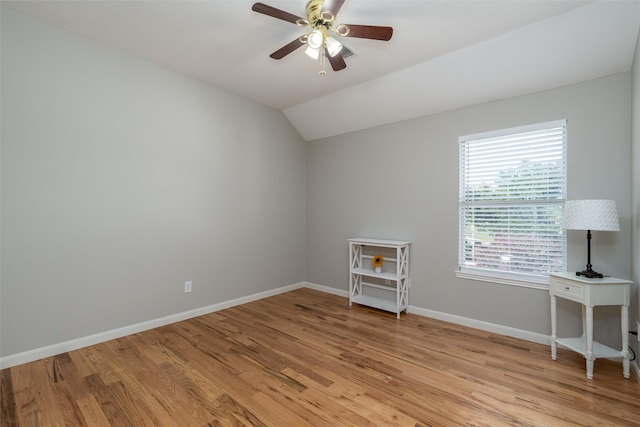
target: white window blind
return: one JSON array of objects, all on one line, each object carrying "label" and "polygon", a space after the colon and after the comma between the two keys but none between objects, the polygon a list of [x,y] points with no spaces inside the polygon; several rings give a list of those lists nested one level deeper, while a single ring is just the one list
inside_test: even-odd
[{"label": "white window blind", "polygon": [[484,134],[467,136],[459,138],[460,181],[459,198],[459,271],[522,281],[546,283],[549,272],[566,270],[566,240],[561,224],[564,204],[566,197],[566,121],[562,120]]}]

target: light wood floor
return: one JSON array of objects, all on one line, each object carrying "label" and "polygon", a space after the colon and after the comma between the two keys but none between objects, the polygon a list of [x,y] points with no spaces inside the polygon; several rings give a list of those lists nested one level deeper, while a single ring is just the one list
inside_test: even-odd
[{"label": "light wood floor", "polygon": [[408,314],[397,320],[394,315],[359,306],[349,309],[347,299],[302,288],[292,292],[1,371],[1,426],[256,426],[494,426],[628,426],[640,424],[640,385],[633,374],[631,379],[623,379],[621,363],[597,359],[594,380],[586,380],[582,357],[561,349],[557,361],[551,361],[549,347]]}]

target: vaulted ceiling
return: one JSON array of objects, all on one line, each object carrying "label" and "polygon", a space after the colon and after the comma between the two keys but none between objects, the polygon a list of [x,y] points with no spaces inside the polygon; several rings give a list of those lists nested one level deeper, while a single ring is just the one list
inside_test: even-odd
[{"label": "vaulted ceiling", "polygon": [[[393,26],[393,38],[387,42],[352,38],[342,39],[356,55],[346,59],[347,69],[319,76],[319,65],[300,49],[280,60],[269,59],[269,54],[305,33],[304,28],[251,11],[253,0],[76,1],[1,1],[5,5],[133,55],[138,56],[282,111],[307,141],[420,116],[543,90],[630,70],[640,22],[640,0],[634,0],[458,0],[346,0],[336,20],[345,23]],[[266,4],[299,16],[305,16],[305,0],[264,0]]]}]

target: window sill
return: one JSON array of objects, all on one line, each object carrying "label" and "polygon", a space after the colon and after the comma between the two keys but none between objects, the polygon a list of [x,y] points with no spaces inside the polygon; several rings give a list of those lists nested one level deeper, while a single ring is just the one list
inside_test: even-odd
[{"label": "window sill", "polygon": [[544,278],[518,278],[511,276],[475,272],[456,270],[455,274],[457,278],[480,281],[513,286],[530,288],[544,290],[548,290],[549,288],[548,277]]}]

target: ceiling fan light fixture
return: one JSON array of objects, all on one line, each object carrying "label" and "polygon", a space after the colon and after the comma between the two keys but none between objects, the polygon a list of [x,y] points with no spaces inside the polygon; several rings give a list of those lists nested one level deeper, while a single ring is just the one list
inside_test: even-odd
[{"label": "ceiling fan light fixture", "polygon": [[311,32],[308,36],[307,42],[308,42],[309,47],[310,47],[317,50],[321,47],[324,41],[324,37],[323,33],[319,30],[316,29]]},{"label": "ceiling fan light fixture", "polygon": [[319,57],[319,52],[320,52],[318,48],[313,48],[310,44],[305,51],[305,55],[306,54],[313,59],[317,60]]},{"label": "ceiling fan light fixture", "polygon": [[325,39],[325,44],[329,54],[332,57],[336,56],[342,49],[342,44],[332,37],[328,35]]},{"label": "ceiling fan light fixture", "polygon": [[386,41],[391,39],[393,32],[393,28],[388,26],[364,25],[353,24],[349,25],[341,24],[334,27],[337,16],[345,0],[307,0],[306,17],[300,17],[296,15],[259,2],[252,5],[251,9],[255,12],[297,25],[299,27],[308,27],[307,34],[296,39],[269,55],[272,59],[281,59],[306,44],[305,54],[321,63],[320,74],[325,74],[324,63],[326,59],[330,64],[333,71],[340,71],[346,68],[345,58],[353,55],[353,51],[347,45],[340,42],[331,36],[350,37],[373,40]]}]

